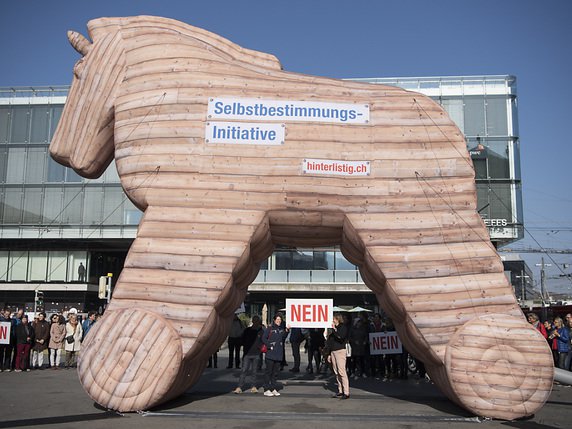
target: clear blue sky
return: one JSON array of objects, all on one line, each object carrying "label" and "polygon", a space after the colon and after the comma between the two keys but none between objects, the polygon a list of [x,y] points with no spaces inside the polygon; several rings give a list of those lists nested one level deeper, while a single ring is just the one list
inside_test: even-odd
[{"label": "clear blue sky", "polygon": [[[286,70],[330,77],[376,77],[502,74],[512,74],[518,78],[519,113],[525,225],[543,247],[572,249],[572,145],[567,127],[572,120],[571,98],[572,94],[572,0],[488,0],[472,1],[450,0],[388,0],[354,1],[316,0],[263,1],[115,0],[80,1],[62,0],[43,1],[1,0],[0,5],[0,86],[34,86],[70,84],[73,65],[79,56],[67,43],[66,30],[73,29],[86,34],[85,25],[89,19],[103,16],[156,15],[174,18],[219,34],[245,47],[271,53],[278,57]],[[572,282],[549,280],[558,289],[572,291]],[[553,256],[557,263],[572,263],[572,255]],[[528,236],[515,246],[539,247]],[[541,255],[525,255],[531,265],[539,261]],[[546,226],[558,232],[537,230]],[[549,276],[557,276],[559,272],[552,268]]]}]

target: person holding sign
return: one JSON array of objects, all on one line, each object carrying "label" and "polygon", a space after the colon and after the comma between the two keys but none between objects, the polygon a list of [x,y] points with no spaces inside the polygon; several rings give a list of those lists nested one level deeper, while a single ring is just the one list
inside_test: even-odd
[{"label": "person holding sign", "polygon": [[327,346],[331,352],[328,358],[328,362],[332,364],[332,367],[335,374],[338,386],[338,393],[332,396],[334,398],[345,399],[349,399],[350,395],[349,386],[349,380],[346,369],[346,344],[348,340],[348,328],[343,322],[343,316],[340,314],[335,314],[333,320],[332,328],[327,341]]},{"label": "person holding sign", "polygon": [[11,309],[6,306],[0,314],[0,322],[4,322],[0,327],[0,372],[4,371],[9,372],[11,371],[12,356],[12,352],[14,348],[15,328],[16,322],[11,317]]},{"label": "person holding sign", "polygon": [[285,329],[282,326],[282,317],[280,313],[274,316],[272,324],[265,331],[262,337],[262,341],[267,346],[266,359],[266,365],[264,389],[264,396],[280,396],[280,394],[277,390],[277,377],[283,357],[284,349],[284,342],[288,334],[290,328],[289,324]]}]

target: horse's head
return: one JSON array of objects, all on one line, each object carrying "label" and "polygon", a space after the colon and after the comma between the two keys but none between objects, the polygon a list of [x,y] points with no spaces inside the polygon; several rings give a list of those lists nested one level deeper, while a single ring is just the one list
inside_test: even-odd
[{"label": "horse's head", "polygon": [[72,168],[79,174],[88,178],[96,178],[102,174],[113,159],[114,101],[125,70],[125,59],[120,31],[118,27],[113,25],[102,25],[101,20],[95,20],[88,24],[89,34],[93,43],[78,33],[70,31],[68,37],[72,45],[83,57],[75,65],[72,85],[58,126],[50,146],[50,154],[58,162]]}]

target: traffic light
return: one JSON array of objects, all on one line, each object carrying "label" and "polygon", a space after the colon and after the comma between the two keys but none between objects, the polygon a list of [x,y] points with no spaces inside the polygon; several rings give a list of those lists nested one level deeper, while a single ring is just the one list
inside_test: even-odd
[{"label": "traffic light", "polygon": [[106,299],[107,295],[107,277],[102,275],[99,279],[99,284],[98,295],[99,299]]},{"label": "traffic light", "polygon": [[41,311],[43,310],[44,302],[44,293],[41,291],[36,291],[35,294],[35,301],[36,311]]}]

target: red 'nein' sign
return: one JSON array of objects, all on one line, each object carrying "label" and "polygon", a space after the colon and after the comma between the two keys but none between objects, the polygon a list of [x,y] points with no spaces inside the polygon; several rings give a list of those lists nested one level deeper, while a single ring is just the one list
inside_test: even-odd
[{"label": "red 'nein' sign", "polygon": [[308,328],[331,327],[333,316],[333,300],[329,299],[286,299],[286,322],[292,327]]}]

